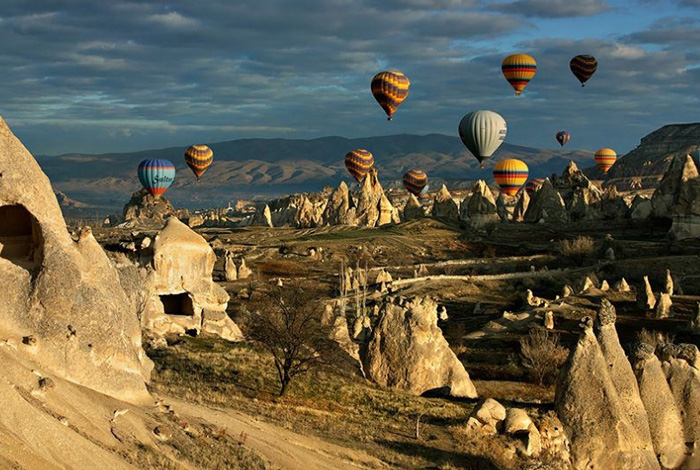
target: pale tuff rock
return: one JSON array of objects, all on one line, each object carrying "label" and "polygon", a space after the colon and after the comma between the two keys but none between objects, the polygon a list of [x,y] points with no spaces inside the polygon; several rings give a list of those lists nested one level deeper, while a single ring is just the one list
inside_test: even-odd
[{"label": "pale tuff rock", "polygon": [[649,449],[653,449],[647,414],[641,399],[637,382],[632,368],[621,345],[615,328],[616,314],[614,306],[606,299],[602,299],[595,323],[595,334],[608,367],[607,370],[615,386],[623,408],[626,412],[634,430],[639,434],[640,441]]},{"label": "pale tuff rock", "polygon": [[665,293],[661,293],[658,300],[655,313],[654,318],[661,319],[668,318],[673,316],[672,301],[670,295]]},{"label": "pale tuff rock", "polygon": [[415,195],[411,194],[404,208],[403,213],[403,220],[406,221],[425,217],[425,212],[423,208],[418,200]]},{"label": "pale tuff rock", "polygon": [[665,293],[671,296],[674,294],[674,282],[671,273],[669,269],[667,269],[666,272],[666,276],[664,292]]},{"label": "pale tuff rock", "polygon": [[237,277],[240,280],[244,280],[249,278],[253,273],[251,269],[247,267],[244,257],[243,259],[242,257],[238,268]]},{"label": "pale tuff rock", "polygon": [[689,155],[677,155],[672,161],[662,179],[651,198],[653,215],[657,217],[671,217],[671,210],[678,201],[681,191],[682,186],[689,181],[698,177],[698,171],[696,166],[692,159]]},{"label": "pale tuff rock", "polygon": [[131,225],[139,224],[158,223],[162,224],[168,217],[175,215],[175,210],[169,201],[162,195],[157,197],[152,195],[144,188],[132,193],[130,201],[124,206],[123,215],[125,222]]},{"label": "pale tuff rock", "polygon": [[171,216],[163,230],[156,235],[153,245],[152,258],[146,258],[147,279],[143,285],[135,287],[146,292],[145,304],[141,316],[141,323],[143,328],[155,334],[164,335],[168,333],[183,333],[189,330],[209,332],[220,335],[225,339],[236,341],[242,340],[241,332],[225,313],[229,297],[225,290],[213,282],[212,273],[216,259],[214,251],[204,239],[176,218]]},{"label": "pale tuff rock", "polygon": [[520,191],[513,213],[512,219],[516,222],[523,222],[530,201],[530,197],[526,191]]},{"label": "pale tuff rock", "polygon": [[639,287],[637,290],[637,295],[636,300],[638,308],[648,311],[653,310],[656,305],[656,298],[650,285],[649,281],[648,276],[644,276],[644,285]]},{"label": "pale tuff rock", "polygon": [[269,205],[265,203],[264,207],[259,208],[250,220],[250,225],[255,226],[260,226],[273,227],[272,217]]},{"label": "pale tuff rock", "polygon": [[614,290],[618,292],[630,292],[631,289],[624,277],[614,285]]},{"label": "pale tuff rock", "polygon": [[639,195],[635,195],[631,205],[630,211],[630,215],[631,219],[636,220],[644,220],[650,217],[652,213],[652,203],[650,199]]},{"label": "pale tuff rock", "polygon": [[432,217],[448,220],[459,220],[459,210],[456,202],[453,200],[451,195],[444,183],[435,196],[432,211]]},{"label": "pale tuff rock", "polygon": [[671,211],[672,225],[669,231],[669,237],[676,240],[681,240],[700,237],[700,178],[695,178],[683,183],[680,193]]},{"label": "pale tuff rock", "polygon": [[381,198],[384,194],[383,189],[379,181],[376,169],[372,168],[367,174],[362,183],[357,202],[356,217],[357,224],[361,226],[374,227],[377,223],[380,217],[379,206]]},{"label": "pale tuff rock", "polygon": [[608,280],[603,280],[601,283],[600,289],[602,292],[606,292],[610,290],[610,287],[608,282],[606,281]]},{"label": "pale tuff rock", "polygon": [[392,283],[393,279],[390,273],[388,272],[383,268],[382,268],[377,275],[376,279],[374,283],[379,284],[383,283],[387,284]]},{"label": "pale tuff rock", "polygon": [[587,188],[577,187],[572,192],[570,201],[567,201],[567,206],[571,220],[597,220],[602,218],[599,208],[600,197],[592,195],[592,192]]},{"label": "pale tuff rock", "polygon": [[652,346],[642,343],[637,348],[634,355],[634,368],[639,386],[640,395],[649,419],[648,421],[655,451],[662,465],[666,468],[673,469],[677,468],[684,462],[686,449],[684,442],[684,434],[681,416],[659,361],[655,354]]},{"label": "pale tuff rock", "polygon": [[507,198],[504,192],[500,192],[498,197],[496,201],[496,208],[498,216],[502,222],[506,222],[510,220],[512,216],[509,208]]},{"label": "pale tuff rock", "polygon": [[573,193],[578,189],[585,189],[587,194],[589,204],[597,203],[601,199],[602,195],[600,191],[584,174],[577,166],[576,163],[570,160],[561,176],[553,175],[551,181],[553,186],[561,195],[567,206],[570,207],[570,203],[573,198]]},{"label": "pale tuff rock", "polygon": [[341,182],[339,186],[331,193],[326,204],[325,209],[322,215],[322,220],[328,225],[355,225],[355,209],[349,194],[349,190],[345,182]]},{"label": "pale tuff rock", "polygon": [[658,470],[659,466],[654,453],[641,438],[631,423],[611,377],[602,351],[592,330],[592,320],[587,317],[582,320],[583,330],[576,345],[564,366],[557,385],[555,401],[555,408],[571,439],[573,466],[575,470],[602,469],[633,470]]},{"label": "pale tuff rock", "polygon": [[529,289],[527,289],[525,297],[526,304],[532,307],[547,307],[548,303],[545,299],[534,296],[532,291]]},{"label": "pale tuff rock", "polygon": [[549,330],[555,329],[554,328],[554,315],[552,311],[546,311],[544,317],[544,327]]},{"label": "pale tuff rock", "polygon": [[476,182],[471,195],[467,203],[467,223],[473,227],[481,227],[493,223],[498,222],[499,218],[497,204],[490,189],[482,179]]},{"label": "pale tuff rock", "polygon": [[439,312],[438,311],[438,316],[440,321],[447,321],[449,318],[446,307],[443,305],[442,307],[441,305]]},{"label": "pale tuff rock", "polygon": [[592,289],[595,289],[595,284],[588,275],[580,282],[578,293],[585,293]]},{"label": "pale tuff rock", "polygon": [[319,208],[313,205],[306,195],[304,195],[294,216],[294,226],[298,228],[308,228],[315,227],[319,225],[322,213],[324,208],[322,206],[319,213]]},{"label": "pale tuff rock", "polygon": [[[700,444],[700,371],[691,364],[697,361],[698,351],[696,346],[687,344],[678,346],[675,356],[662,364],[670,388],[683,420],[684,438],[687,445],[696,452]],[[684,357],[683,349],[691,359],[690,362]]]},{"label": "pale tuff rock", "polygon": [[235,281],[238,279],[237,272],[237,268],[235,264],[234,257],[232,252],[226,249],[224,256],[224,272],[225,280],[230,282],[231,281]]},{"label": "pale tuff rock", "polygon": [[523,431],[527,431],[533,423],[532,420],[525,410],[518,408],[509,408],[506,412],[504,431],[507,434],[512,434]]},{"label": "pale tuff rock", "polygon": [[606,220],[618,220],[630,218],[630,210],[623,198],[618,192],[614,185],[609,185],[604,192],[599,205],[602,218]]},{"label": "pale tuff rock", "polygon": [[559,464],[554,470],[567,470],[571,469],[570,442],[564,430],[564,426],[559,419],[552,411],[541,418],[538,429],[541,437],[542,452],[543,451]]},{"label": "pale tuff rock", "polygon": [[477,398],[477,393],[463,365],[450,348],[437,325],[437,304],[429,299],[415,298],[405,302],[403,306],[393,303],[384,303],[380,318],[371,335],[364,357],[365,369],[369,377],[380,385],[396,388],[418,396],[427,391],[441,392],[458,397]]},{"label": "pale tuff rock", "polygon": [[561,196],[553,186],[549,179],[546,178],[540,189],[532,197],[529,205],[524,217],[524,221],[528,223],[537,223],[541,220],[548,222],[563,222],[569,219],[564,202]]},{"label": "pale tuff rock", "polygon": [[502,426],[502,422],[506,419],[506,409],[497,401],[491,398],[488,398],[474,408],[467,422],[467,430],[472,431],[477,430],[487,434],[496,434]]},{"label": "pale tuff rock", "polygon": [[141,347],[141,333],[133,304],[121,286],[119,274],[91,233],[90,229],[84,229],[72,240],[49,180],[31,155],[0,118],[0,248],[0,278],[3,286],[0,290],[0,302],[3,318],[0,329],[8,344],[19,344],[22,337],[33,337],[33,346],[21,346],[17,351],[32,366],[93,389],[129,401],[146,401],[149,396],[145,386],[153,366]]},{"label": "pale tuff rock", "polygon": [[562,290],[562,298],[566,298],[571,296],[573,293],[573,288],[568,285],[565,285]]},{"label": "pale tuff rock", "polygon": [[386,194],[382,194],[378,205],[379,217],[376,225],[381,226],[394,223],[400,223],[400,221],[397,208],[396,210],[387,197]]}]

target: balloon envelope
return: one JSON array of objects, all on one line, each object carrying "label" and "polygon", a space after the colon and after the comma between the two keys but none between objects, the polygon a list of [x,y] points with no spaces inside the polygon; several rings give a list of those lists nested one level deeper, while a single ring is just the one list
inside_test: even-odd
[{"label": "balloon envelope", "polygon": [[422,192],[427,185],[428,180],[427,175],[423,170],[414,169],[405,173],[403,177],[403,183],[405,187],[408,192],[417,196],[422,193]]},{"label": "balloon envelope", "polygon": [[529,181],[525,187],[525,191],[530,195],[531,195],[538,190],[542,185],[544,181],[543,177],[538,179],[534,179]]},{"label": "balloon envelope", "polygon": [[592,55],[578,55],[570,60],[570,68],[572,72],[584,87],[587,80],[597,71],[597,61]]},{"label": "balloon envelope", "polygon": [[362,181],[370,169],[373,165],[374,161],[373,155],[368,151],[364,149],[353,149],[345,155],[345,166],[349,172],[358,183]]},{"label": "balloon envelope", "polygon": [[477,159],[480,163],[491,156],[503,142],[506,136],[507,128],[505,120],[498,114],[492,111],[486,110],[478,110],[464,116],[459,125],[458,131],[461,139],[464,144]]},{"label": "balloon envelope", "polygon": [[159,196],[165,192],[174,180],[175,174],[175,167],[169,160],[161,159],[146,159],[139,164],[137,172],[140,182],[149,193],[154,196]]},{"label": "balloon envelope", "polygon": [[595,160],[598,167],[606,174],[616,161],[617,157],[616,153],[613,149],[609,148],[601,148],[596,152],[595,156]]},{"label": "balloon envelope", "polygon": [[556,135],[556,139],[557,141],[560,145],[562,147],[569,141],[570,137],[570,135],[568,131],[558,131]]},{"label": "balloon envelope", "polygon": [[371,82],[371,89],[373,96],[388,116],[388,120],[391,120],[394,113],[407,96],[409,91],[410,81],[404,74],[398,71],[387,71],[381,72],[374,76]]},{"label": "balloon envelope", "polygon": [[516,159],[508,159],[497,162],[494,166],[493,172],[494,178],[502,191],[511,196],[516,194],[527,180],[529,171],[527,166],[523,161]]},{"label": "balloon envelope", "polygon": [[508,82],[515,91],[518,97],[523,90],[534,77],[536,73],[537,65],[534,58],[527,54],[514,54],[505,58],[502,63],[502,72]]},{"label": "balloon envelope", "polygon": [[198,179],[199,179],[213,162],[213,151],[208,146],[195,144],[190,146],[185,152],[184,158],[186,163]]}]

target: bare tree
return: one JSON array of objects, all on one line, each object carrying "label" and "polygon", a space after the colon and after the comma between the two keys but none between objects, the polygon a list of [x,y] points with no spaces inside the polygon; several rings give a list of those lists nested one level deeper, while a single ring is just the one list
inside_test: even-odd
[{"label": "bare tree", "polygon": [[298,282],[293,282],[282,286],[275,286],[266,291],[260,306],[260,312],[252,317],[249,333],[251,337],[262,344],[273,356],[281,387],[279,396],[284,396],[292,379],[296,376],[307,372],[320,364],[329,362],[336,352],[336,348],[330,337],[330,326],[322,323],[323,306],[320,301],[321,293]]},{"label": "bare tree", "polygon": [[521,354],[524,366],[530,370],[534,380],[540,385],[544,384],[548,385],[554,382],[559,371],[568,356],[569,350],[559,344],[559,335],[540,328],[533,328],[527,337],[520,340]]}]

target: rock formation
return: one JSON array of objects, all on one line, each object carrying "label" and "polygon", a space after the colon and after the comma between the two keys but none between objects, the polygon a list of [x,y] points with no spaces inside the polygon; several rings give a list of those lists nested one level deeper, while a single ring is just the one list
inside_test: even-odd
[{"label": "rock formation", "polygon": [[530,197],[526,191],[520,191],[513,213],[513,221],[518,222],[524,222],[524,217],[530,202]]},{"label": "rock formation", "polygon": [[552,175],[551,182],[554,187],[562,197],[568,207],[570,207],[572,200],[577,189],[581,190],[585,190],[584,194],[589,204],[594,204],[598,202],[602,195],[600,191],[585,175],[577,166],[575,162],[570,160],[563,172],[561,176]]},{"label": "rock formation", "polygon": [[630,292],[630,287],[624,277],[614,285],[614,290],[618,292]]},{"label": "rock formation", "polygon": [[272,220],[271,211],[269,205],[265,204],[262,208],[261,206],[252,217],[250,221],[250,225],[254,226],[258,226],[273,227],[274,225]]},{"label": "rock formation", "polygon": [[[432,211],[432,216],[436,218],[455,221],[459,219],[459,210],[456,202],[453,200],[451,195],[444,183],[435,196]],[[494,210],[495,208],[495,202],[494,204]]]},{"label": "rock formation", "polygon": [[379,182],[376,169],[372,168],[367,174],[362,183],[360,191],[358,195],[357,202],[356,216],[357,224],[361,226],[374,227],[378,220],[380,215],[379,210],[379,205],[381,198],[384,193],[383,188]]},{"label": "rock formation", "polygon": [[[145,383],[153,366],[141,347],[141,334],[136,313],[120,284],[120,276],[88,228],[84,229],[71,238],[49,181],[33,157],[0,118],[0,274],[3,284],[0,294],[3,338],[18,345],[17,353],[24,361],[76,383],[128,401],[140,401],[148,399]],[[33,338],[32,342],[22,343],[22,337]]]},{"label": "rock formation", "polygon": [[637,289],[636,301],[638,308],[647,311],[653,310],[656,304],[656,298],[650,285],[649,281],[648,276],[643,276],[644,284]]},{"label": "rock formation", "polygon": [[683,421],[684,439],[687,446],[697,454],[700,446],[700,372],[697,368],[699,356],[697,346],[688,344],[682,344],[671,348],[672,353],[670,357],[664,359],[662,367]]},{"label": "rock formation", "polygon": [[355,209],[351,198],[350,197],[348,188],[345,182],[341,182],[339,186],[330,194],[324,211],[322,215],[323,222],[328,225],[354,225],[355,221]]},{"label": "rock formation", "polygon": [[644,220],[650,217],[652,213],[652,203],[650,199],[637,194],[634,198],[631,204],[630,211],[630,218],[637,220]]},{"label": "rock formation", "polygon": [[484,180],[478,180],[473,188],[471,196],[466,204],[467,224],[472,227],[482,227],[499,221],[499,216],[497,212],[497,205],[492,193]]},{"label": "rock formation", "polygon": [[666,270],[664,293],[665,293],[671,296],[674,294],[674,283],[673,278],[669,269]]},{"label": "rock formation", "polygon": [[415,195],[411,194],[404,208],[403,213],[403,220],[406,221],[415,219],[425,217],[425,212]]},{"label": "rock formation", "polygon": [[382,386],[397,388],[416,395],[420,395],[426,392],[443,393],[451,396],[477,398],[477,393],[463,365],[450,348],[437,325],[437,303],[429,299],[413,298],[403,306],[392,302],[385,303],[380,314],[380,318],[372,333],[364,355],[365,370],[370,378]]},{"label": "rock formation", "polygon": [[683,427],[680,413],[674,399],[659,361],[655,355],[653,346],[642,343],[637,348],[634,355],[634,368],[640,391],[640,395],[649,419],[649,426],[655,451],[661,463],[665,468],[674,469],[679,467],[685,459],[685,450]]},{"label": "rock formation", "polygon": [[235,264],[233,253],[226,249],[224,256],[224,278],[226,282],[235,281],[238,279],[237,272],[237,268]]},{"label": "rock formation", "polygon": [[656,217],[660,217],[671,218],[671,210],[678,201],[682,186],[690,180],[698,177],[698,170],[690,155],[677,155],[672,159],[671,163],[651,198],[653,214]]},{"label": "rock formation", "polygon": [[496,200],[496,208],[498,216],[501,221],[506,222],[510,220],[512,216],[509,206],[507,198],[504,192],[500,192],[498,197]]},{"label": "rock formation", "polygon": [[608,367],[608,372],[615,386],[623,408],[626,412],[634,430],[638,432],[640,440],[645,444],[647,449],[652,449],[652,443],[647,414],[641,399],[637,382],[631,365],[627,358],[621,345],[615,328],[616,314],[614,306],[606,299],[602,299],[595,323],[595,334]]},{"label": "rock formation", "polygon": [[163,230],[156,235],[151,254],[152,258],[144,260],[148,275],[145,284],[139,287],[147,292],[141,319],[143,328],[157,335],[164,335],[170,333],[183,333],[189,330],[210,332],[232,341],[239,341],[243,338],[239,328],[226,316],[226,308],[229,297],[225,290],[213,282],[212,273],[216,259],[214,252],[207,242],[175,217],[171,217]]},{"label": "rock formation", "polygon": [[[678,192],[673,199],[673,204],[670,211],[670,216],[672,219],[672,226],[668,234],[677,240],[700,237],[700,178],[696,177],[695,178],[683,179],[680,185]],[[667,195],[663,201],[666,202],[671,198]],[[693,173],[692,170],[686,171],[684,173]]]},{"label": "rock formation", "polygon": [[608,370],[608,365],[592,329],[592,320],[586,316],[582,321],[583,330],[576,345],[564,366],[557,385],[555,401],[555,408],[571,440],[573,465],[575,470],[593,469],[643,470],[658,470],[659,466],[654,453],[641,438],[631,423]]},{"label": "rock formation", "polygon": [[467,422],[467,428],[469,431],[478,430],[486,434],[496,434],[502,426],[503,422],[506,418],[507,413],[505,407],[492,398],[488,398],[474,408]]},{"label": "rock formation", "polygon": [[609,185],[604,192],[600,200],[599,207],[599,212],[602,218],[606,220],[620,220],[630,218],[630,209],[624,200],[622,196],[618,193],[617,188],[613,185]]},{"label": "rock formation", "polygon": [[563,199],[547,178],[539,189],[532,197],[524,218],[524,221],[528,223],[536,223],[543,219],[546,222],[563,222],[568,220],[568,216]]},{"label": "rock formation", "polygon": [[169,201],[163,196],[152,196],[145,188],[141,188],[132,194],[130,201],[124,206],[123,213],[124,221],[132,226],[143,224],[161,224],[169,217],[175,215],[175,210]]},{"label": "rock formation", "polygon": [[672,301],[670,295],[665,293],[661,293],[658,300],[656,304],[656,309],[655,313],[654,318],[659,319],[663,319],[671,317],[673,315],[672,308]]},{"label": "rock formation", "polygon": [[239,263],[237,274],[237,278],[240,280],[244,280],[249,278],[252,274],[252,270],[249,268],[247,266],[244,258],[241,258],[240,265]]}]

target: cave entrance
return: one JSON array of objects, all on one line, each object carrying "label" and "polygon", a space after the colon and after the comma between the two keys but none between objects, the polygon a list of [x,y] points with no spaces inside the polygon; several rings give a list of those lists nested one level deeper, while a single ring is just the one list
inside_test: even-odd
[{"label": "cave entrance", "polygon": [[164,307],[164,313],[170,315],[194,316],[194,306],[191,297],[186,293],[181,293],[181,294],[159,295],[160,299]]},{"label": "cave entrance", "polygon": [[31,269],[40,261],[43,245],[43,241],[39,224],[27,209],[20,205],[0,206],[0,257],[8,260],[27,269]]}]

